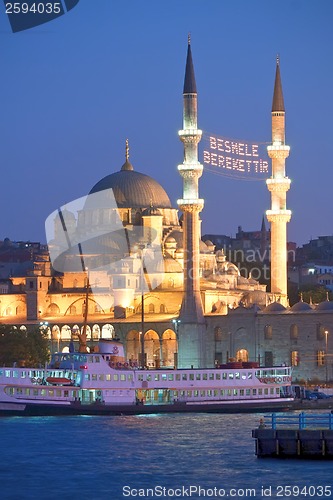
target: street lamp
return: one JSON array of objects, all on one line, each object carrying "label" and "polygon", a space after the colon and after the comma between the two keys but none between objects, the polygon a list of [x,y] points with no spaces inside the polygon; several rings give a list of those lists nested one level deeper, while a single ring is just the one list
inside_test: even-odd
[{"label": "street lamp", "polygon": [[328,330],[325,330],[325,360],[326,378],[326,386],[328,383]]},{"label": "street lamp", "polygon": [[61,336],[60,331],[58,331],[57,336],[57,351],[59,354],[60,350],[60,340]]}]

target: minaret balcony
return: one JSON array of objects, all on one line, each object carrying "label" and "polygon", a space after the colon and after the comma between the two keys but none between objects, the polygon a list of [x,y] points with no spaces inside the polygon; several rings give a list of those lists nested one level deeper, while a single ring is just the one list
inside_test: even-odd
[{"label": "minaret balcony", "polygon": [[290,188],[291,180],[287,177],[283,177],[285,178],[270,178],[266,180],[266,183],[267,187],[270,192],[287,192]]},{"label": "minaret balcony", "polygon": [[178,135],[182,137],[185,136],[200,136],[201,138],[203,131],[199,129],[183,129],[178,131]]},{"label": "minaret balcony", "polygon": [[290,221],[292,213],[291,210],[284,209],[286,210],[267,210],[266,212],[267,220],[270,222],[281,222],[286,223]]},{"label": "minaret balcony", "polygon": [[201,212],[203,208],[204,204],[204,200],[202,199],[196,198],[198,199],[179,199],[177,200],[177,204],[182,211],[185,212]]},{"label": "minaret balcony", "polygon": [[185,177],[192,176],[192,177],[196,176],[200,177],[203,171],[203,165],[198,162],[197,163],[193,163],[187,164],[188,163],[177,165],[177,169],[182,176]]},{"label": "minaret balcony", "polygon": [[290,152],[290,146],[289,146],[282,144],[274,144],[267,146],[267,148],[268,156],[272,159],[284,159],[288,157]]}]

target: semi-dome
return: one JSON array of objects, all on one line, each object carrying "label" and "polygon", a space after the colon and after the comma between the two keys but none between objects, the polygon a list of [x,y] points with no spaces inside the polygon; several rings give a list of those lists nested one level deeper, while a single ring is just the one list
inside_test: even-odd
[{"label": "semi-dome", "polygon": [[[144,208],[152,206],[156,209],[172,208],[170,200],[167,194],[161,185],[155,180],[149,176],[127,168],[121,170],[105,177],[94,185],[89,194],[97,193],[103,191],[103,198],[110,195],[110,202],[112,206],[114,196],[118,208]],[[127,161],[123,167],[127,165]]]}]

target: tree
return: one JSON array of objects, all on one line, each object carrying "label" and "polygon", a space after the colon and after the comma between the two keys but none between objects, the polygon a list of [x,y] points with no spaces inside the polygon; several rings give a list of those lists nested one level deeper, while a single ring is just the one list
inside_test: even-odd
[{"label": "tree", "polygon": [[2,325],[0,327],[0,366],[10,366],[16,363],[29,367],[43,365],[49,360],[50,354],[48,346],[48,341],[46,333],[35,327],[33,330],[19,329],[16,326]]}]

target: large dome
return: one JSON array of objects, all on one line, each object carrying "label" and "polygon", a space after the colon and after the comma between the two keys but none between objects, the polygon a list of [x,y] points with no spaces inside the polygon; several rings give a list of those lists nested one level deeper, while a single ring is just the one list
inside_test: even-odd
[{"label": "large dome", "polygon": [[161,185],[151,177],[141,173],[134,171],[132,166],[127,159],[121,170],[105,177],[95,184],[89,194],[91,194],[107,190],[111,193],[113,192],[114,197],[119,208],[145,208],[151,206],[158,208],[172,208],[170,200],[167,194]]}]

